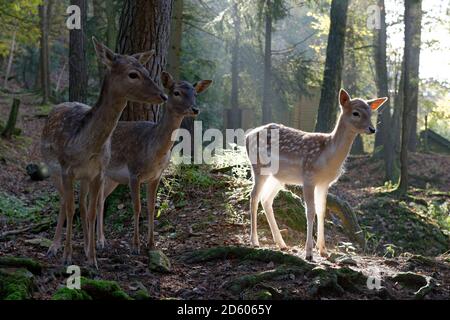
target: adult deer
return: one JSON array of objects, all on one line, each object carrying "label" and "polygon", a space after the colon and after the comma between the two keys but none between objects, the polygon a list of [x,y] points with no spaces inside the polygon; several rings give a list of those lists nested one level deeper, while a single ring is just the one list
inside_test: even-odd
[{"label": "adult deer", "polygon": [[66,218],[67,222],[66,238],[64,249],[63,261],[69,265],[72,260],[72,230],[74,211],[74,182],[79,179],[82,184],[88,184],[90,192],[89,210],[84,206],[80,206],[81,217],[84,233],[84,247],[89,264],[97,266],[95,250],[95,235],[94,231],[97,205],[104,178],[104,170],[110,158],[110,151],[111,135],[128,100],[133,101],[159,104],[167,99],[163,92],[150,77],[149,72],[143,67],[153,55],[153,51],[136,54],[132,56],[116,54],[93,38],[94,45],[98,58],[107,68],[100,95],[96,104],[92,107],[76,102],[69,102],[58,105],[51,111],[43,130],[41,141],[41,153],[50,170],[51,176],[60,196],[60,209],[57,226],[53,242],[47,254],[55,256],[61,245],[62,228]]},{"label": "adult deer", "polygon": [[[316,213],[318,222],[317,245],[321,256],[327,256],[325,244],[324,229],[324,222],[326,207],[326,199],[329,186],[336,182],[341,174],[343,163],[357,134],[374,134],[376,131],[371,121],[371,113],[376,110],[387,101],[387,98],[380,98],[368,101],[360,99],[352,99],[345,90],[341,89],[339,95],[341,110],[337,124],[330,134],[305,132],[277,124],[270,124],[256,128],[249,133],[246,138],[247,153],[252,163],[252,174],[254,182],[250,203],[251,225],[251,243],[255,246],[259,246],[257,231],[257,211],[259,202],[261,202],[275,242],[281,249],[285,249],[286,245],[282,237],[275,219],[272,206],[274,199],[278,193],[286,184],[295,185],[303,185],[303,192],[306,205],[307,225],[307,236],[305,248],[307,260],[312,260],[313,234],[313,224]],[[278,161],[278,166],[271,166],[276,169],[267,168],[257,155],[271,150],[272,143],[277,143],[278,151],[270,154],[270,161]],[[278,133],[278,141],[273,142],[268,137],[275,137],[274,130]],[[262,135],[268,141],[261,141]],[[258,148],[258,139],[261,144]]]},{"label": "adult deer", "polygon": [[[204,92],[211,84],[212,80],[202,80],[193,85],[185,81],[175,82],[169,73],[163,72],[161,76],[163,85],[168,91],[168,100],[165,107],[165,111],[160,122],[156,123],[146,121],[126,122],[119,122],[112,136],[111,160],[105,172],[106,174],[103,197],[99,203],[97,227],[98,232],[99,246],[104,248],[105,240],[103,226],[103,215],[104,201],[114,190],[120,184],[129,184],[134,212],[134,233],[132,245],[132,250],[136,255],[140,252],[139,229],[139,219],[141,211],[140,188],[142,183],[147,183],[148,243],[148,249],[154,249],[154,215],[157,190],[163,171],[167,168],[171,154],[171,149],[174,143],[172,139],[172,133],[179,128],[184,117],[189,116],[196,116],[199,112],[196,103],[197,94]],[[86,200],[88,185],[84,183],[81,187],[81,194],[80,199]]]}]

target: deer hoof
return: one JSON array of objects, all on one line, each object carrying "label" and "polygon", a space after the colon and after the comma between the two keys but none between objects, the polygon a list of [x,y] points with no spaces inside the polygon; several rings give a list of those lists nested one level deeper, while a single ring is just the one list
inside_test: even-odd
[{"label": "deer hoof", "polygon": [[320,256],[324,258],[328,258],[329,256],[329,255],[326,250],[319,250],[319,252]]},{"label": "deer hoof", "polygon": [[50,257],[55,257],[57,254],[59,250],[60,247],[61,246],[53,243],[50,247],[47,252],[47,257],[52,258]]},{"label": "deer hoof", "polygon": [[310,262],[313,262],[313,258],[312,254],[310,255],[306,255],[305,259]]},{"label": "deer hoof", "polygon": [[139,246],[133,246],[131,250],[132,254],[134,255],[138,255],[140,254],[140,250]]},{"label": "deer hoof", "polygon": [[98,270],[98,266],[97,262],[96,257],[90,257],[92,258],[88,258],[88,264],[89,266]]},{"label": "deer hoof", "polygon": [[63,260],[63,264],[67,266],[72,265],[72,253],[70,252],[71,253],[64,252]]},{"label": "deer hoof", "polygon": [[98,240],[96,246],[97,244],[97,248],[101,250],[105,249],[106,243],[106,242],[105,238],[102,238]]}]

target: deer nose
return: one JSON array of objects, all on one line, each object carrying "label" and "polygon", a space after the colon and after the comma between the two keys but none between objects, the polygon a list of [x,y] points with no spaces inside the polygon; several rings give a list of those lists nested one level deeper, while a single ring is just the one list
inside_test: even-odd
[{"label": "deer nose", "polygon": [[369,129],[369,133],[372,134],[376,133],[376,129],[370,126]]},{"label": "deer nose", "polygon": [[166,102],[168,99],[167,95],[163,94],[160,95],[160,96],[163,101]]},{"label": "deer nose", "polygon": [[191,108],[193,113],[195,114],[193,115],[197,115],[201,112],[200,111],[196,106],[192,106]]}]

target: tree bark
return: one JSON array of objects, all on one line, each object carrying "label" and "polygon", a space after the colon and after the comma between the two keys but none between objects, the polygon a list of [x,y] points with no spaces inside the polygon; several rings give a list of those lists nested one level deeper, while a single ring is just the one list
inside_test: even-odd
[{"label": "tree bark", "polygon": [[115,48],[116,46],[117,30],[117,25],[116,21],[117,15],[115,8],[115,6],[111,4],[109,0],[105,0],[105,13],[107,22],[106,35],[106,42],[108,47],[111,48]]},{"label": "tree bark", "polygon": [[[112,7],[112,3],[106,3],[106,1],[94,0],[92,1],[93,9],[93,19],[95,24],[95,28],[97,32],[105,23],[104,14],[108,7]],[[98,78],[98,83],[99,87],[101,87],[103,82],[104,74],[105,69],[103,64],[99,63],[97,64]],[[102,3],[105,5],[103,9]],[[109,47],[112,48],[114,47]]]},{"label": "tree bark", "polygon": [[346,30],[346,25],[348,6],[349,0],[333,0],[331,4],[330,17],[331,22],[328,40],[325,67],[317,120],[316,126],[315,130],[321,132],[330,132],[334,127],[337,116],[337,103],[338,92],[340,88],[344,58],[344,53]]},{"label": "tree bark", "polygon": [[[378,97],[389,97],[388,77],[387,64],[386,50],[387,30],[385,17],[386,15],[384,0],[379,0],[378,5],[381,9],[380,29],[376,31],[375,40],[375,53],[374,58],[375,62],[377,91]],[[390,101],[388,100],[384,105],[382,110],[378,111],[377,132],[375,138],[375,148],[383,145],[383,156],[385,167],[385,180],[392,180],[394,172],[393,169],[393,159],[390,158],[394,156],[393,147],[394,145],[389,133],[392,132],[391,125],[391,118]]]},{"label": "tree bark", "polygon": [[16,43],[16,31],[14,31],[13,36],[11,43],[10,52],[8,60],[5,75],[3,88],[7,89],[8,82],[10,74],[12,68],[12,64],[14,59],[14,54]]},{"label": "tree bark", "polygon": [[20,100],[14,97],[13,102],[9,116],[8,121],[2,133],[2,136],[8,139],[13,135],[15,127],[17,120],[19,109],[20,104]]},{"label": "tree bark", "polygon": [[42,94],[42,104],[48,104],[51,92],[50,75],[50,67],[49,44],[49,40],[50,24],[51,16],[52,0],[44,0],[39,7],[40,23],[41,34],[40,41],[40,82]]},{"label": "tree bark", "polygon": [[421,38],[421,10],[422,0],[405,1],[405,34],[404,65],[403,103],[402,124],[402,136],[400,160],[401,164],[401,172],[398,190],[400,194],[406,194],[409,185],[408,176],[408,151],[413,123],[415,120],[418,101],[419,75],[420,50]]},{"label": "tree bark", "polygon": [[71,0],[71,4],[79,6],[81,11],[81,29],[76,29],[70,30],[69,51],[69,97],[70,101],[75,101],[83,103],[86,103],[87,97],[87,86],[88,82],[87,67],[87,58],[86,54],[87,48],[86,30],[87,14],[88,7],[87,6],[87,0]]},{"label": "tree bark", "polygon": [[239,75],[240,53],[240,33],[241,23],[239,11],[238,2],[235,0],[233,4],[233,13],[234,35],[234,41],[232,50],[231,73],[231,110],[228,114],[229,118],[227,124],[228,128],[236,129],[241,127],[241,120],[239,106]]},{"label": "tree bark", "polygon": [[263,90],[262,113],[262,124],[266,124],[272,122],[272,107],[271,103],[272,91],[271,85],[272,73],[272,22],[272,4],[271,0],[266,0],[265,25],[265,42],[264,65],[264,85]]},{"label": "tree bark", "polygon": [[[117,45],[117,51],[122,54],[132,54],[153,49],[155,50],[155,55],[146,66],[149,71],[151,76],[157,84],[161,84],[160,78],[160,74],[166,63],[166,56],[169,44],[171,13],[172,15],[172,0],[125,0],[120,19],[120,24]],[[129,121],[144,120],[157,121],[159,118],[159,105],[148,105],[140,103],[129,102],[122,115],[121,120]]]}]

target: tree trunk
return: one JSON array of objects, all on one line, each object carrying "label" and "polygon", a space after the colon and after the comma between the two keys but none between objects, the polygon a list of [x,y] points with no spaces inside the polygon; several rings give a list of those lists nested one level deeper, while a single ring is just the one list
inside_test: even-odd
[{"label": "tree trunk", "polygon": [[[387,28],[385,19],[386,13],[384,0],[379,0],[378,5],[381,9],[380,29],[377,32],[375,38],[375,54],[374,58],[375,62],[377,91],[378,97],[389,97],[388,77],[386,51]],[[392,133],[391,124],[391,118],[390,101],[388,100],[383,106],[382,110],[378,111],[377,132],[375,138],[375,148],[383,145],[383,156],[385,167],[385,180],[393,180],[393,162],[391,158],[394,154],[392,149],[394,145],[390,133]]]},{"label": "tree trunk", "polygon": [[87,97],[87,86],[88,82],[87,67],[87,59],[86,55],[87,47],[86,31],[87,13],[87,0],[71,0],[71,4],[79,6],[81,11],[81,30],[76,29],[70,30],[69,59],[69,100],[84,103],[86,103]]},{"label": "tree trunk", "polygon": [[[107,7],[112,7],[112,3],[107,3],[104,1],[94,0],[92,1],[93,9],[93,19],[95,24],[95,28],[96,32],[98,30],[105,24],[104,13]],[[101,87],[103,82],[104,74],[105,69],[103,64],[98,62],[97,66],[98,76],[98,83],[99,87]],[[105,8],[101,7],[103,2],[105,4]],[[105,39],[101,39],[102,41]]]},{"label": "tree trunk", "polygon": [[40,23],[41,34],[40,41],[40,82],[42,94],[42,104],[46,104],[49,102],[50,94],[50,72],[49,39],[49,34],[50,22],[51,18],[50,15],[52,3],[52,0],[44,0],[39,7]]},{"label": "tree trunk", "polygon": [[400,183],[398,188],[399,194],[406,194],[409,184],[408,177],[408,151],[413,123],[415,119],[415,113],[417,109],[418,99],[419,77],[420,48],[421,40],[421,10],[422,0],[405,1],[405,38],[404,61],[404,73],[403,96],[402,131],[401,153],[400,157],[401,169]]},{"label": "tree trunk", "polygon": [[265,25],[265,42],[264,65],[264,85],[263,90],[262,113],[262,124],[266,124],[272,122],[272,109],[271,100],[272,92],[271,88],[272,68],[272,5],[271,0],[266,0]]},{"label": "tree trunk", "polygon": [[232,129],[236,129],[241,127],[241,120],[239,106],[239,73],[240,51],[240,31],[241,23],[239,11],[238,3],[236,0],[233,4],[233,20],[235,37],[234,38],[234,42],[232,50],[231,73],[231,109],[227,116],[228,116],[227,126]]},{"label": "tree trunk", "polygon": [[115,48],[116,46],[117,32],[117,26],[116,19],[117,15],[116,13],[115,6],[111,4],[109,0],[105,0],[105,13],[107,22],[106,35],[106,42],[108,47],[111,48]]},{"label": "tree trunk", "polygon": [[7,64],[4,81],[4,88],[7,89],[8,82],[14,58],[14,53],[16,42],[16,31],[14,31],[12,40],[11,42],[10,53]]},{"label": "tree trunk", "polygon": [[[120,23],[117,47],[117,51],[122,54],[132,54],[153,49],[155,50],[155,55],[146,66],[149,71],[151,76],[157,84],[161,84],[160,78],[160,74],[166,63],[166,56],[169,44],[170,26],[173,0],[125,0],[120,19]],[[159,118],[159,105],[154,105],[150,106],[140,103],[129,102],[123,113],[121,120],[127,121],[144,120],[157,121]]]},{"label": "tree trunk", "polygon": [[19,108],[21,100],[14,98],[13,102],[9,116],[8,121],[2,133],[2,136],[8,139],[13,135],[18,115]]},{"label": "tree trunk", "polygon": [[171,23],[171,30],[169,50],[168,54],[167,71],[177,80],[181,80],[181,76],[180,63],[181,53],[183,22],[183,0],[174,0],[173,9],[173,13]]},{"label": "tree trunk", "polygon": [[337,98],[341,83],[342,71],[343,66],[347,15],[349,0],[333,0],[331,4],[330,17],[331,22],[328,40],[325,67],[318,114],[316,126],[315,130],[321,132],[329,132],[333,129],[337,116]]}]

